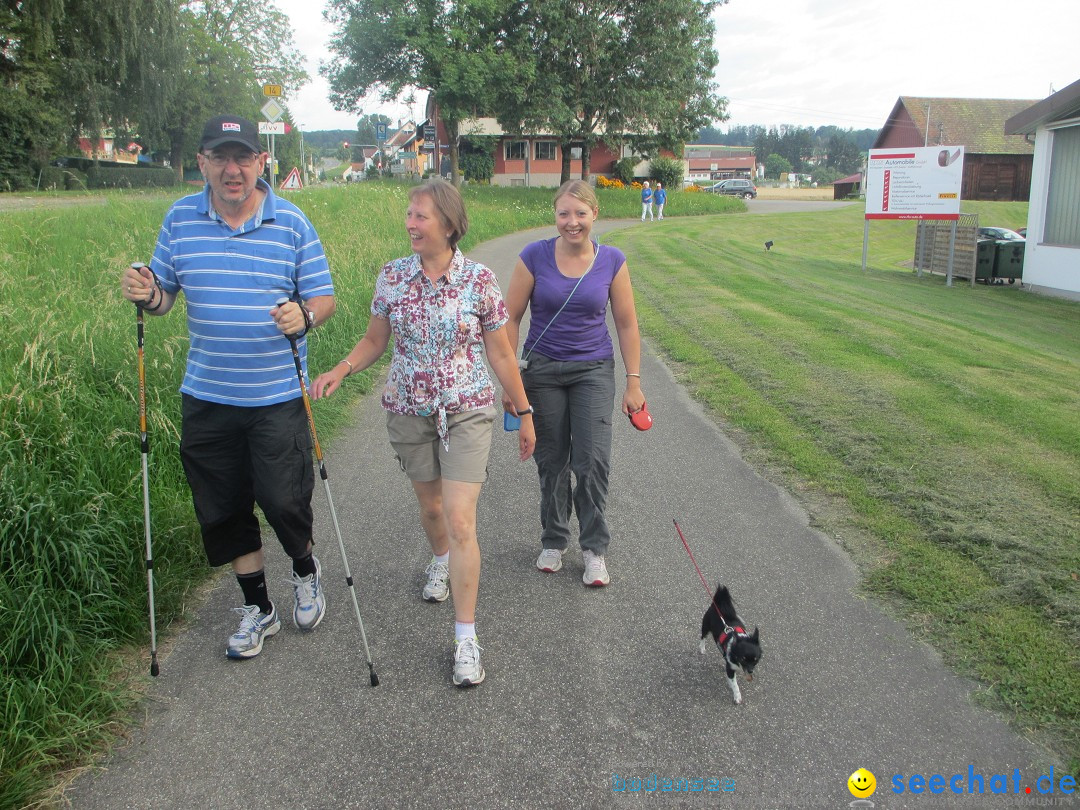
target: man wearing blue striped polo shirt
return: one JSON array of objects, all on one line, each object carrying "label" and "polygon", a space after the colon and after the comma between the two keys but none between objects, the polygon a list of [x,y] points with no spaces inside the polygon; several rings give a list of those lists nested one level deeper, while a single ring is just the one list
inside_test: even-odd
[{"label": "man wearing blue striped polo shirt", "polygon": [[[261,149],[255,123],[227,114],[206,122],[197,159],[206,184],[202,191],[174,202],[164,220],[149,269],[129,267],[122,277],[123,295],[151,314],[163,315],[171,309],[179,292],[185,293],[190,344],[183,384],[181,453],[210,565],[231,563],[244,596],[240,626],[227,642],[227,656],[240,659],[258,656],[265,640],[281,628],[277,609],[267,595],[260,527],[253,506],[259,505],[292,562],[293,618],[298,629],[312,631],[324,617],[325,605],[319,561],[312,555],[312,443],[287,335],[301,335],[327,321],[335,311],[334,291],[327,261],[315,228],[295,205],[276,196],[261,176],[269,155]],[[298,346],[306,367],[306,342],[301,336]],[[276,302],[285,296],[291,301],[278,307]]]}]

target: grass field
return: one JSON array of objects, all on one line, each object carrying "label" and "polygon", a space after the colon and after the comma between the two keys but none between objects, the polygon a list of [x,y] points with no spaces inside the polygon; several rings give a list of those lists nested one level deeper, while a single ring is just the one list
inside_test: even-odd
[{"label": "grass field", "polygon": [[[863,216],[858,206],[819,213],[730,217],[678,222],[663,232],[624,231],[608,238],[628,254],[643,331],[669,360],[688,389],[740,437],[748,457],[803,498],[818,525],[850,550],[865,576],[865,588],[892,601],[918,635],[932,642],[959,671],[979,678],[982,697],[1068,761],[1074,774],[1080,761],[1080,391],[1080,304],[1001,287],[945,287],[942,277],[918,278],[900,264],[911,259],[915,227],[907,223],[873,223],[868,273],[860,272]],[[1026,205],[965,204],[986,223],[1016,227],[1026,220]]]},{"label": "grass field", "polygon": [[[148,630],[136,394],[135,311],[118,296],[120,270],[132,260],[149,260],[164,211],[179,192],[165,193],[120,193],[19,195],[0,205],[0,310],[6,332],[0,348],[0,664],[0,808],[23,807],[47,789],[57,772],[80,763],[115,737],[145,681]],[[159,633],[183,611],[191,589],[208,576],[178,455],[180,385],[187,345],[183,314],[146,319],[146,351],[154,563]],[[363,183],[313,189],[294,195],[322,235],[337,285],[338,313],[310,339],[310,369],[323,371],[349,350],[364,330],[375,276],[383,263],[410,250],[403,228],[407,188],[396,183]],[[472,226],[463,248],[498,235],[551,223],[551,190],[471,188],[465,192]],[[348,395],[317,403],[320,435],[329,439],[348,412],[349,401],[369,389],[373,371],[355,378]],[[641,211],[635,191],[600,193],[605,216],[637,216]],[[744,210],[742,202],[689,193],[680,213]]]}]

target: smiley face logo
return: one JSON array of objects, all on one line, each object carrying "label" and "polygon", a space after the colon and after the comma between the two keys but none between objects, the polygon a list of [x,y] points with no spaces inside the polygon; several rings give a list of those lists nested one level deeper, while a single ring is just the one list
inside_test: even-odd
[{"label": "smiley face logo", "polygon": [[850,793],[857,798],[865,798],[873,794],[876,788],[876,780],[874,774],[864,768],[860,768],[851,774],[847,783]]}]

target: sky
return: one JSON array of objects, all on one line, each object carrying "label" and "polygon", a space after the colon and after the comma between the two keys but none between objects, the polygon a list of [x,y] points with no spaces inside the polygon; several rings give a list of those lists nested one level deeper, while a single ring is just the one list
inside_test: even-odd
[{"label": "sky", "polygon": [[[836,126],[854,129],[881,128],[899,96],[1041,99],[1080,79],[1076,33],[1080,19],[1075,0],[1032,0],[1016,5],[975,0],[906,0],[889,4],[873,0],[732,0],[715,11],[717,64],[715,78],[719,93],[729,99],[729,120],[717,125],[721,130],[738,125]],[[355,129],[357,115],[333,111],[325,80],[318,76],[319,59],[327,59],[330,27],[322,19],[323,0],[275,0],[292,19],[297,46],[307,57],[312,82],[287,102],[302,130]],[[414,106],[382,104],[375,100],[364,106],[364,113],[383,112],[393,119],[422,116],[426,93],[420,93]]]}]

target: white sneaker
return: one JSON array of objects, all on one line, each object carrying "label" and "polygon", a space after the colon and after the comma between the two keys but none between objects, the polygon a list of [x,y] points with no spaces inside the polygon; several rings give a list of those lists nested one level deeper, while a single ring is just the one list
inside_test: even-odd
[{"label": "white sneaker", "polygon": [[592,586],[605,586],[610,583],[610,579],[607,569],[604,556],[598,555],[591,551],[585,550],[583,554],[585,565],[585,571],[583,575],[583,581],[585,585]]},{"label": "white sneaker", "polygon": [[449,562],[440,562],[433,558],[424,571],[429,578],[423,589],[422,597],[425,601],[434,602],[442,602],[446,600],[450,592],[449,577]]},{"label": "white sneaker", "polygon": [[540,570],[549,573],[553,573],[559,571],[562,566],[562,559],[565,549],[547,548],[542,550],[536,562],[536,567]]},{"label": "white sneaker", "polygon": [[482,651],[475,638],[468,638],[461,641],[455,641],[455,647],[453,681],[456,686],[465,687],[480,684],[484,679],[486,674],[480,660],[480,652]]},{"label": "white sneaker", "polygon": [[264,640],[274,635],[282,628],[276,609],[272,604],[270,614],[263,614],[255,604],[231,609],[242,617],[238,630],[228,639],[226,652],[229,658],[241,659],[255,657],[261,652]]},{"label": "white sneaker", "polygon": [[317,558],[313,557],[316,570],[315,574],[301,577],[293,571],[288,582],[294,587],[294,605],[293,616],[296,627],[303,631],[309,631],[315,629],[323,619],[326,605],[324,592],[321,586],[321,566]]}]

